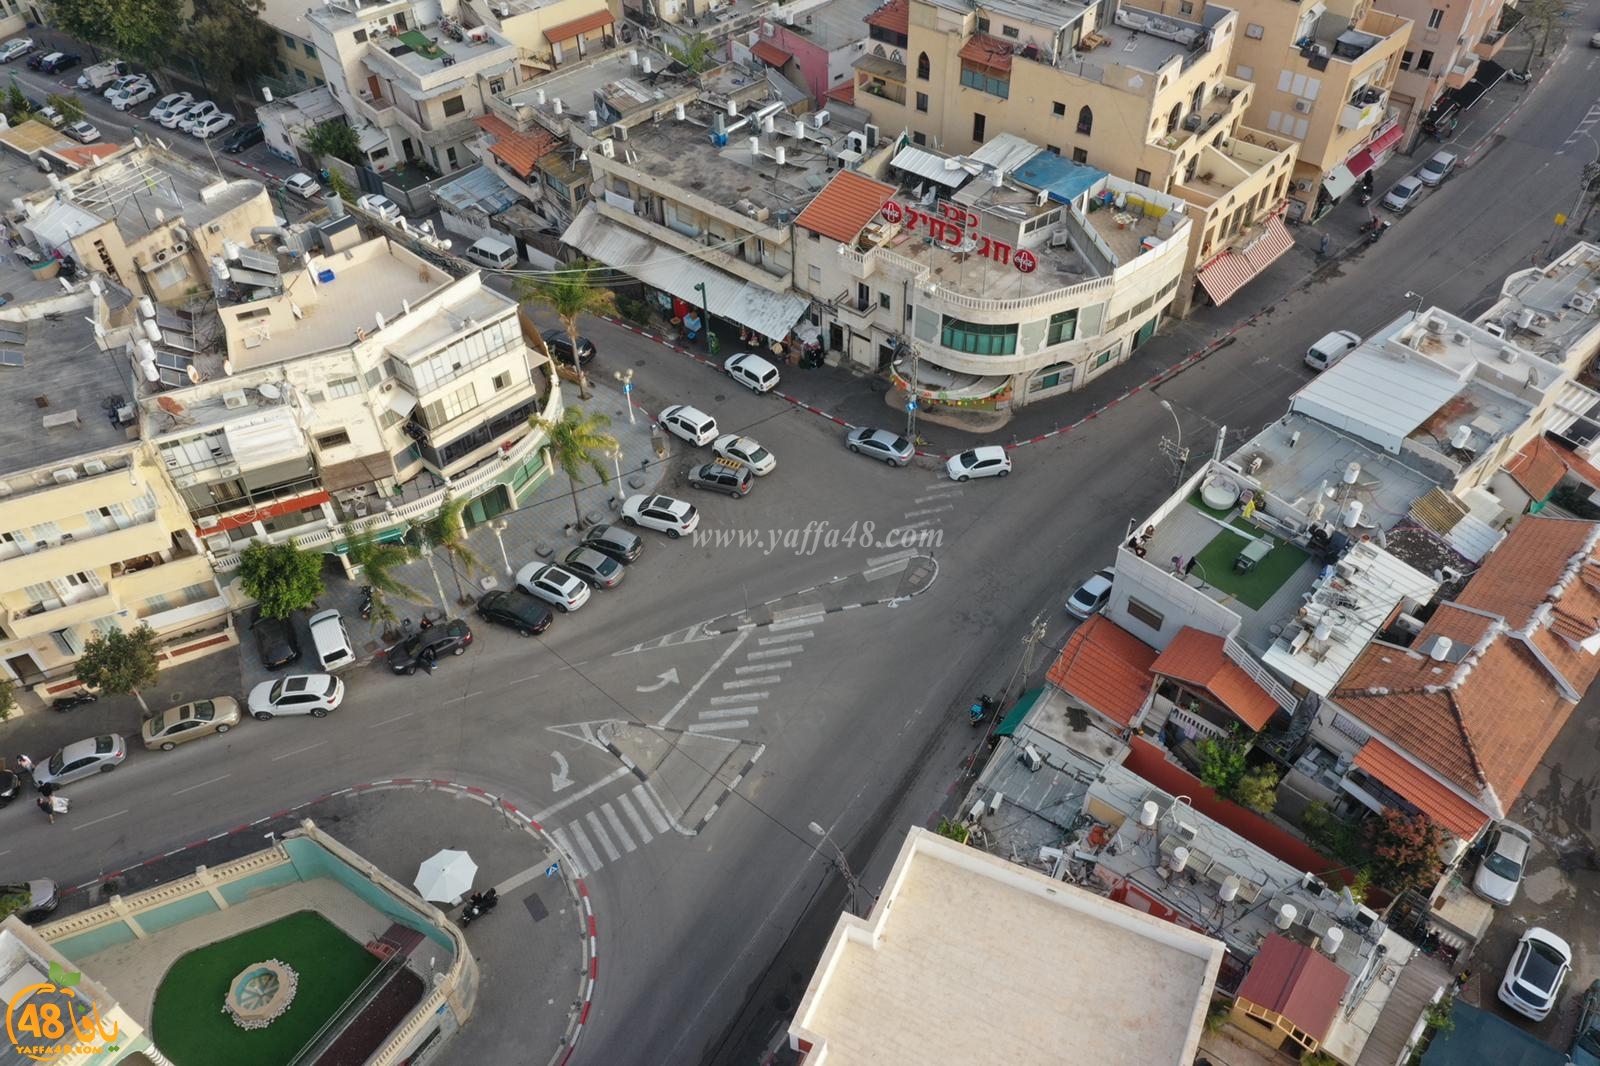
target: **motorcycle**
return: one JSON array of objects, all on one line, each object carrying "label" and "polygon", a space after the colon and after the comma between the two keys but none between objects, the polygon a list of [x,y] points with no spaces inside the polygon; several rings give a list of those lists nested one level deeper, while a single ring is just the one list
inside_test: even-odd
[{"label": "motorcycle", "polygon": [[65,712],[97,701],[97,697],[93,692],[81,691],[71,695],[55,699],[51,704],[51,710],[58,712]]},{"label": "motorcycle", "polygon": [[979,697],[969,708],[970,725],[976,728],[991,717],[995,709],[995,701],[985,693]]},{"label": "motorcycle", "polygon": [[1528,84],[1531,80],[1531,72],[1527,70],[1509,70],[1506,75],[1509,80],[1517,84]]},{"label": "motorcycle", "polygon": [[363,620],[367,620],[371,618],[374,608],[374,591],[372,585],[363,585],[361,591],[360,614]]},{"label": "motorcycle", "polygon": [[472,893],[459,919],[459,924],[463,926],[468,924],[492,910],[498,904],[497,889],[491,888],[483,893]]},{"label": "motorcycle", "polygon": [[1391,221],[1374,216],[1360,227],[1361,234],[1366,237],[1369,243],[1376,242],[1391,225]]}]

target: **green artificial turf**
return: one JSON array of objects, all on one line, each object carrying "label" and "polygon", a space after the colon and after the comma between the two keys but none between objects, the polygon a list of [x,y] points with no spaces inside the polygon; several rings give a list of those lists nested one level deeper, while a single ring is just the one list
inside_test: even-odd
[{"label": "green artificial turf", "polygon": [[1308,554],[1297,547],[1271,539],[1276,546],[1248,573],[1234,572],[1233,563],[1248,541],[1243,535],[1222,530],[1197,555],[1198,564],[1196,571],[1208,584],[1233,596],[1252,610],[1261,608],[1307,560]]},{"label": "green artificial turf", "polygon": [[[157,1047],[179,1066],[285,1066],[380,963],[378,959],[316,912],[301,911],[242,934],[190,952],[176,962],[162,980],[154,1002],[152,1035]],[[297,994],[288,1010],[262,1030],[246,1030],[237,1026],[223,1008],[230,981],[249,965],[274,958],[290,966],[298,976]]]}]

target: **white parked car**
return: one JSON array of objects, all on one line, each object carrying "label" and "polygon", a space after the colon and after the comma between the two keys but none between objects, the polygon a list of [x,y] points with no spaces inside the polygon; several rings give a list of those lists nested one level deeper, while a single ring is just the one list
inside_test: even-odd
[{"label": "white parked car", "polygon": [[749,353],[740,353],[729,357],[724,364],[724,369],[734,380],[757,393],[765,393],[776,387],[780,378],[779,370],[774,364],[761,356]]},{"label": "white parked car", "polygon": [[114,769],[123,762],[126,756],[126,743],[120,734],[105,734],[69,744],[35,766],[32,775],[36,785],[63,785]]},{"label": "white parked car", "polygon": [[694,505],[686,501],[663,495],[648,496],[640,494],[629,497],[624,503],[621,512],[624,523],[630,526],[640,526],[666,533],[669,537],[676,539],[695,530],[699,523],[699,515]]},{"label": "white parked car", "polygon": [[1532,927],[1524,933],[1518,943],[1498,991],[1499,999],[1508,1007],[1531,1020],[1540,1021],[1547,1017],[1559,999],[1561,985],[1571,968],[1572,956],[1570,947],[1563,939],[1540,927]]},{"label": "white parked car", "polygon": [[118,94],[125,89],[141,85],[154,89],[147,76],[142,74],[121,75],[102,89],[102,96],[108,100],[112,100]]},{"label": "white parked car", "polygon": [[0,46],[0,62],[10,62],[35,50],[36,46],[34,40],[27,38],[17,38],[6,42]]},{"label": "white parked car", "polygon": [[701,446],[711,443],[718,435],[717,423],[713,417],[689,405],[670,405],[662,410],[658,418],[661,427],[693,445]]},{"label": "white parked car", "polygon": [[947,461],[946,468],[949,478],[959,482],[965,482],[972,478],[989,477],[1006,477],[1012,470],[1012,460],[1002,446],[982,446],[953,456]]},{"label": "white parked car", "polygon": [[66,123],[66,118],[55,108],[51,106],[45,106],[34,113],[34,119],[48,123],[53,128],[62,128]]},{"label": "white parked car", "polygon": [[84,144],[92,143],[101,139],[101,133],[96,126],[86,121],[78,121],[65,126],[63,131],[66,135]]},{"label": "white parked car", "polygon": [[187,132],[199,139],[205,140],[225,130],[234,124],[236,118],[230,114],[223,113],[211,116],[196,123],[189,128]]},{"label": "white parked car", "polygon": [[283,186],[285,190],[303,199],[309,200],[321,196],[323,191],[317,181],[308,174],[301,172],[297,172],[284,180]]},{"label": "white parked car", "polygon": [[401,210],[397,204],[389,198],[380,194],[367,194],[359,197],[356,202],[358,207],[385,222],[392,223],[397,222],[402,216]]},{"label": "white parked car", "polygon": [[330,674],[302,674],[285,676],[277,679],[262,682],[252,689],[247,700],[249,712],[258,720],[269,720],[277,716],[290,715],[308,715],[319,718],[324,717],[341,704],[344,693],[344,683]]},{"label": "white parked car", "polygon": [[150,120],[165,124],[166,118],[172,113],[188,107],[194,102],[192,94],[185,92],[174,92],[163,96],[152,109],[148,116]]},{"label": "white parked car", "polygon": [[193,110],[199,106],[199,102],[191,100],[189,102],[169,108],[164,116],[158,120],[163,127],[170,129],[180,128],[182,122]]},{"label": "white parked car", "polygon": [[1103,607],[1109,599],[1113,584],[1114,570],[1106,569],[1098,572],[1077,588],[1066,603],[1067,612],[1078,618],[1086,620]]},{"label": "white parked car", "polygon": [[713,444],[713,453],[718,457],[736,460],[749,468],[755,476],[764,476],[772,472],[776,467],[776,460],[772,453],[753,438],[731,434],[719,437]]},{"label": "white parked car", "polygon": [[1525,828],[1510,822],[1503,822],[1491,830],[1484,843],[1483,854],[1472,885],[1474,892],[1494,903],[1507,906],[1513,902],[1525,872],[1526,864],[1532,841],[1531,833]]},{"label": "white parked car", "polygon": [[119,111],[126,111],[154,95],[154,88],[149,82],[139,82],[127,86],[115,92],[109,99],[112,106]]},{"label": "white parked car", "polygon": [[177,128],[184,132],[191,132],[195,126],[214,116],[223,113],[218,105],[211,101],[204,101],[195,105],[184,114],[179,121]]},{"label": "white parked car", "polygon": [[555,565],[538,563],[530,563],[516,574],[516,587],[520,590],[547,602],[563,613],[574,611],[582,607],[589,599],[591,591],[588,583],[574,574]]},{"label": "white parked car", "polygon": [[1402,214],[1417,202],[1423,189],[1423,183],[1416,177],[1409,176],[1402,179],[1385,194],[1381,201],[1382,205],[1397,214]]}]

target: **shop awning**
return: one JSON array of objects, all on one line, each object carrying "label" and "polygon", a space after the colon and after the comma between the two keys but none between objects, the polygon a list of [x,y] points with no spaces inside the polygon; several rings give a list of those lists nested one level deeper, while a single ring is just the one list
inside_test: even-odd
[{"label": "shop awning", "polygon": [[1348,193],[1355,185],[1357,179],[1355,174],[1342,163],[1330,169],[1324,176],[1323,185],[1330,198],[1336,200],[1340,199]]},{"label": "shop awning", "polygon": [[592,204],[585,207],[561,239],[591,258],[697,307],[703,303],[699,285],[704,285],[704,303],[714,318],[729,319],[774,341],[785,338],[806,311],[810,301],[788,293],[777,293],[705,265],[691,254],[661,244],[621,224],[605,219]]},{"label": "shop awning", "polygon": [[769,41],[762,40],[751,47],[751,52],[754,57],[764,63],[775,68],[781,68],[794,58],[791,54]]},{"label": "shop awning", "polygon": [[1480,61],[1474,78],[1455,91],[1455,101],[1463,109],[1471,109],[1482,97],[1506,76],[1506,69],[1492,60],[1485,59]]},{"label": "shop awning", "polygon": [[1365,151],[1375,158],[1396,145],[1403,136],[1403,127],[1397,124],[1377,136],[1366,146]]},{"label": "shop awning", "polygon": [[1045,689],[1041,686],[1022,694],[1015,705],[998,727],[995,734],[996,738],[1012,736],[1021,725],[1023,721],[1044,693]]},{"label": "shop awning", "polygon": [[1204,267],[1197,276],[1202,287],[1218,307],[1293,246],[1293,238],[1280,217],[1274,215],[1269,217],[1261,234],[1243,248],[1231,250]]},{"label": "shop awning", "polygon": [[544,33],[546,39],[554,45],[583,35],[612,24],[614,19],[608,10],[602,10],[547,28]]},{"label": "shop awning", "polygon": [[1373,168],[1375,161],[1371,153],[1365,150],[1358,152],[1348,160],[1345,166],[1355,177],[1359,178]]}]

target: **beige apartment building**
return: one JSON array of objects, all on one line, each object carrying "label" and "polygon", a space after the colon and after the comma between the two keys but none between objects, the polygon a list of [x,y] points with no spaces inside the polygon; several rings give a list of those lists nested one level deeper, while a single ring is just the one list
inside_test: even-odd
[{"label": "beige apartment building", "polygon": [[1437,108],[1444,111],[1453,101],[1464,108],[1504,76],[1504,68],[1494,61],[1509,40],[1510,31],[1522,17],[1513,4],[1499,0],[1472,0],[1459,4],[1433,0],[1385,0],[1392,13],[1412,21],[1412,32],[1403,52],[1391,99],[1406,132],[1402,142],[1410,145],[1421,132],[1424,119]]},{"label": "beige apartment building", "polygon": [[923,146],[953,155],[970,152],[997,134],[1013,133],[1064,157],[1182,200],[1191,222],[1184,280],[1172,310],[1184,314],[1196,297],[1196,280],[1214,302],[1222,303],[1293,244],[1281,220],[1297,145],[1244,124],[1256,87],[1228,73],[1241,22],[1232,12],[1213,6],[1198,20],[1123,6],[1104,21],[1099,5],[1012,0],[975,8],[950,0],[892,0],[868,18],[874,50],[856,61],[855,101],[889,137],[906,131],[913,148]]}]

